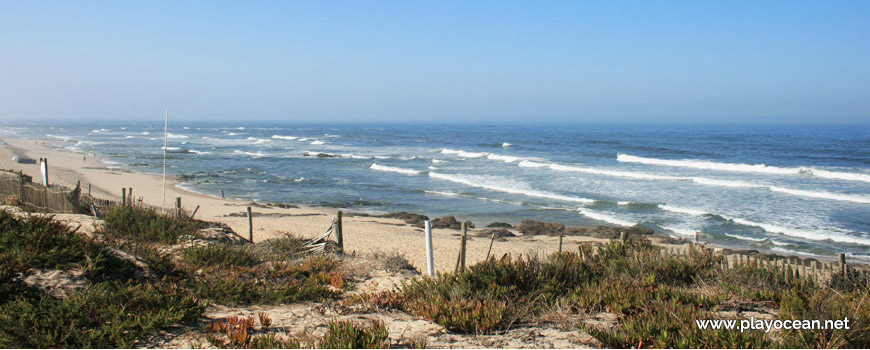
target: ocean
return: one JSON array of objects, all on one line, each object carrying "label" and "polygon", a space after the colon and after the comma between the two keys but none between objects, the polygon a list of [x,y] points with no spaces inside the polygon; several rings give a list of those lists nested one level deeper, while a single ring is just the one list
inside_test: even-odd
[{"label": "ocean", "polygon": [[[331,124],[170,122],[168,145],[168,173],[179,180],[183,188],[210,195],[262,202],[296,203],[378,213],[397,211],[418,212],[432,217],[450,215],[474,221],[479,227],[494,221],[516,224],[525,219],[562,222],[570,226],[639,224],[653,229],[659,234],[685,238],[700,230],[700,239],[718,245],[827,257],[843,252],[855,259],[870,260],[870,126],[564,124],[461,125]],[[33,123],[1,126],[0,136],[55,139],[54,147],[103,156],[107,166],[157,174],[162,172],[163,122],[159,119],[151,123]]]}]

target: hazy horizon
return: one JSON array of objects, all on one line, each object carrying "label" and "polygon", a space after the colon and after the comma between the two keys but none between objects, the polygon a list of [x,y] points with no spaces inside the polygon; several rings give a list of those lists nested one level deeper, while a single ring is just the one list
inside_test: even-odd
[{"label": "hazy horizon", "polygon": [[870,118],[870,48],[865,42],[870,33],[870,4],[859,2],[828,3],[688,2],[544,2],[540,3],[296,2],[208,3],[155,1],[144,3],[83,2],[7,2],[0,5],[0,42],[5,52],[0,57],[0,119],[5,121],[98,120],[161,120],[166,107],[174,121],[381,123],[654,123],[697,124],[866,124]]}]

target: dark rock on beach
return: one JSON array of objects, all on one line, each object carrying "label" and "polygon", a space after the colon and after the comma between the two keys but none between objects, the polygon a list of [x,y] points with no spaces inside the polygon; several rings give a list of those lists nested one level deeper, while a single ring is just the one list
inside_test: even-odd
[{"label": "dark rock on beach", "polygon": [[494,233],[496,239],[502,238],[506,238],[517,237],[514,233],[509,230],[502,228],[497,228],[499,229],[494,229],[481,231],[476,234],[477,236],[484,237],[491,237]]},{"label": "dark rock on beach", "polygon": [[553,223],[536,221],[527,219],[522,221],[520,225],[517,226],[517,230],[525,235],[545,235],[556,236],[564,234],[565,228],[564,224],[560,223]]},{"label": "dark rock on beach", "polygon": [[588,236],[597,238],[610,239],[618,239],[621,232],[625,232],[627,237],[628,238],[645,236],[654,234],[654,230],[642,226],[637,225],[629,227],[610,227],[606,226],[586,227],[578,228],[572,227],[565,230],[566,235]]}]

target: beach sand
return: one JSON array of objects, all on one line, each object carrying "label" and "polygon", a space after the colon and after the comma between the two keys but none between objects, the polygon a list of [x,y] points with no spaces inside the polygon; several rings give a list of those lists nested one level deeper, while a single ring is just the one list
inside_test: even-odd
[{"label": "beach sand", "polygon": [[[38,164],[20,164],[12,161],[13,154],[33,159],[48,158],[49,182],[73,188],[79,180],[84,192],[89,186],[94,197],[118,200],[122,189],[132,187],[135,198],[142,197],[144,203],[155,207],[163,207],[162,176],[109,168],[97,157],[64,151],[48,147],[54,140],[4,139],[8,144],[0,149],[0,168],[23,171],[37,182],[41,179]],[[343,219],[343,239],[346,253],[397,253],[402,255],[419,271],[426,272],[425,238],[423,230],[396,219],[345,215]],[[300,237],[315,237],[325,232],[330,226],[337,209],[299,206],[295,208],[264,207],[256,204],[253,209],[253,237],[256,242],[289,233]],[[243,214],[252,203],[209,196],[181,189],[173,179],[166,178],[166,208],[174,207],[175,197],[181,197],[183,208],[189,212],[199,205],[196,218],[226,224],[242,237],[248,237],[248,219]],[[504,254],[548,254],[558,250],[558,237],[546,236],[523,236],[515,231],[518,237],[495,241],[492,246],[492,255],[498,257]],[[460,242],[459,230],[433,229],[433,247],[436,272],[449,272],[455,268]],[[467,247],[467,265],[484,260],[490,245],[490,237],[478,237],[482,229],[469,229]],[[565,236],[563,243],[563,250],[574,250],[578,244],[588,242],[605,242],[605,239],[577,236]]]}]

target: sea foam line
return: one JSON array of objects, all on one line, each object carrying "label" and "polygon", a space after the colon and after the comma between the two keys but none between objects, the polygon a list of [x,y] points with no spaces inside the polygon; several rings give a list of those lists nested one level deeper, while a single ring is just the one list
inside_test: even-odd
[{"label": "sea foam line", "polygon": [[592,219],[606,222],[622,226],[633,226],[639,223],[632,221],[621,218],[608,214],[592,210],[585,208],[581,208],[577,210],[581,214]]},{"label": "sea foam line", "polygon": [[481,188],[495,191],[532,197],[552,199],[569,202],[582,203],[594,203],[594,200],[586,198],[565,195],[532,189],[524,189],[509,185],[484,181],[482,181],[461,175],[436,173],[437,172],[429,172],[429,177],[444,180],[469,186]]},{"label": "sea foam line", "polygon": [[408,175],[419,175],[423,173],[423,171],[419,171],[412,169],[405,168],[395,167],[380,165],[374,162],[370,167],[371,169],[379,171],[390,172],[400,173]]},{"label": "sea foam line", "polygon": [[870,204],[870,197],[858,195],[844,194],[822,191],[813,191],[796,189],[752,183],[743,181],[733,180],[714,179],[702,177],[684,177],[652,174],[640,172],[635,172],[614,170],[558,164],[554,163],[547,163],[525,160],[518,163],[518,166],[532,168],[547,168],[558,171],[567,172],[577,172],[590,174],[643,180],[662,181],[690,181],[697,184],[712,186],[738,188],[751,188],[766,189],[773,192],[781,193],[796,196],[821,199],[852,202],[862,204]]},{"label": "sea foam line", "polygon": [[781,226],[772,224],[755,222],[754,221],[718,214],[714,214],[698,209],[686,208],[671,206],[660,204],[659,207],[663,210],[696,216],[716,215],[724,219],[740,225],[747,226],[758,227],[769,233],[777,233],[787,236],[811,240],[820,241],[830,240],[836,242],[857,244],[870,246],[870,238],[857,236],[844,233],[836,233],[828,231],[819,232]]},{"label": "sea foam line", "polygon": [[842,172],[831,171],[827,170],[803,167],[799,168],[789,168],[773,166],[762,164],[726,163],[703,160],[684,159],[680,160],[652,158],[641,157],[625,154],[617,154],[617,162],[634,163],[675,167],[683,167],[710,170],[751,173],[771,174],[780,175],[811,175],[816,177],[850,181],[870,182],[870,174]]}]

